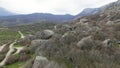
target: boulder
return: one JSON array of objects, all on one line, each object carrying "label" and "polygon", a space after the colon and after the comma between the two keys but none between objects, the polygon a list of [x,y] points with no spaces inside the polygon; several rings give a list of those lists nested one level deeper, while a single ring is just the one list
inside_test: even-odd
[{"label": "boulder", "polygon": [[104,47],[106,47],[107,48],[112,46],[112,41],[109,39],[107,39],[102,42]]},{"label": "boulder", "polygon": [[63,29],[70,30],[71,28],[71,26],[66,24],[62,25],[56,25],[55,24],[54,29]]},{"label": "boulder", "polygon": [[85,37],[82,39],[77,43],[77,47],[81,49],[86,49],[86,50],[91,48],[92,46],[92,41],[91,36],[87,36],[89,37]]},{"label": "boulder", "polygon": [[36,56],[34,63],[32,67],[33,68],[65,68],[67,67],[63,64],[58,64],[57,62],[53,61],[49,61],[46,57],[40,56]]},{"label": "boulder", "polygon": [[109,21],[105,24],[109,26],[110,26],[114,24],[114,22],[113,21]]},{"label": "boulder", "polygon": [[45,68],[45,66],[49,63],[48,59],[42,56],[36,56],[34,63],[32,68]]},{"label": "boulder", "polygon": [[45,30],[41,32],[38,32],[37,34],[37,38],[44,39],[50,39],[54,34],[55,33],[51,30]]},{"label": "boulder", "polygon": [[119,44],[120,44],[120,41],[116,42]]},{"label": "boulder", "polygon": [[38,40],[35,40],[31,41],[31,43],[30,50],[34,52],[38,47],[45,44],[48,40],[36,39]]},{"label": "boulder", "polygon": [[80,22],[84,23],[88,22],[88,19],[82,18],[84,19],[80,19]]}]

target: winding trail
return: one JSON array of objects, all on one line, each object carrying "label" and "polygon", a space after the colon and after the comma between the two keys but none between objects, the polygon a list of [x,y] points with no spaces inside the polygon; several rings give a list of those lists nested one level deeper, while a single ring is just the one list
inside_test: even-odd
[{"label": "winding trail", "polygon": [[0,28],[0,30],[7,29],[9,28]]},{"label": "winding trail", "polygon": [[[14,54],[18,54],[23,50],[24,50],[25,47],[13,47],[18,50],[13,54],[16,55]],[[25,38],[25,37],[21,31],[18,31],[18,33],[22,36],[20,37],[21,39]]]},{"label": "winding trail", "polygon": [[[14,41],[14,42],[10,44],[9,49],[9,50],[6,55],[4,59],[2,59],[4,60],[0,62],[0,67],[4,66],[10,56],[11,56],[15,49],[17,49],[17,50],[13,55],[20,53],[20,51],[24,49],[26,47],[14,47],[14,44],[18,43],[17,42],[17,40]],[[3,44],[5,45],[0,46],[0,53],[2,51],[7,44]],[[21,35],[21,39],[26,37],[21,33],[23,32],[19,31],[17,32]]]},{"label": "winding trail", "polygon": [[18,50],[12,55],[18,54],[23,50],[24,50],[25,47],[16,47],[14,48]]},{"label": "winding trail", "polygon": [[15,40],[14,42],[10,44],[8,53],[7,53],[5,58],[4,59],[0,64],[0,66],[4,66],[6,62],[14,50],[13,45],[14,47],[14,44],[18,41]]},{"label": "winding trail", "polygon": [[18,32],[21,36],[21,38],[25,38],[25,37],[21,31],[18,31]]}]

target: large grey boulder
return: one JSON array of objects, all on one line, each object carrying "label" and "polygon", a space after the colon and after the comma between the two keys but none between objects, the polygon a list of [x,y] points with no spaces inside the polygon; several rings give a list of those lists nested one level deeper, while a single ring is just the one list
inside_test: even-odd
[{"label": "large grey boulder", "polygon": [[84,18],[79,20],[81,21],[80,22],[84,23],[88,22],[88,19]]},{"label": "large grey boulder", "polygon": [[49,62],[47,58],[40,56],[36,56],[34,63],[32,68],[45,68],[45,67]]},{"label": "large grey boulder", "polygon": [[65,68],[67,67],[63,64],[58,64],[57,62],[53,61],[49,61],[46,57],[40,56],[36,56],[34,63],[32,67],[33,68]]},{"label": "large grey boulder", "polygon": [[119,44],[120,44],[120,41],[116,42]]},{"label": "large grey boulder", "polygon": [[41,32],[41,39],[50,39],[54,34],[55,33],[51,30],[43,30],[45,31]]},{"label": "large grey boulder", "polygon": [[82,38],[77,44],[77,47],[81,49],[87,49],[85,50],[90,49],[91,49],[92,45],[92,41],[91,36],[86,37]]},{"label": "large grey boulder", "polygon": [[108,48],[112,47],[112,43],[111,39],[107,39],[102,42],[104,47]]},{"label": "large grey boulder", "polygon": [[32,41],[31,42],[30,50],[34,52],[38,47],[45,44],[48,40],[37,39]]},{"label": "large grey boulder", "polygon": [[105,24],[109,26],[110,26],[114,24],[114,22],[113,21],[109,21]]}]

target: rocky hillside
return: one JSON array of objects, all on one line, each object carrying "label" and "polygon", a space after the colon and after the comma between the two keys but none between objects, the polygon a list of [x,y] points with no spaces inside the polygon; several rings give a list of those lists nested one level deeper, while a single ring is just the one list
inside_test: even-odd
[{"label": "rocky hillside", "polygon": [[[120,68],[120,13],[119,4],[120,6],[120,1],[118,1],[105,6],[104,6],[102,11],[98,13],[91,15],[78,18],[68,23],[58,24],[50,24],[45,23],[40,25],[39,23],[34,25],[32,25],[13,27],[10,29],[16,29],[21,36],[21,37],[19,40],[17,37],[17,42],[15,41],[14,40],[12,44],[11,42],[7,44],[8,45],[11,46],[6,48],[5,48],[6,44],[0,47],[1,52],[0,55],[1,67],[6,68],[13,68],[17,67],[22,68]],[[24,50],[18,50],[22,47],[26,47],[25,48]],[[14,51],[12,53],[11,49],[12,51],[14,47]],[[7,49],[4,51],[3,47],[4,48]],[[18,66],[16,66],[16,61],[17,63]],[[46,29],[46,26],[50,26],[48,27]],[[18,43],[16,44],[14,44],[14,42]],[[14,64],[14,67],[10,67],[13,66]],[[24,37],[22,36],[25,35]],[[7,56],[7,61],[6,59]],[[22,33],[23,31],[23,35]],[[19,49],[18,47],[19,45]]]},{"label": "rocky hillside", "polygon": [[[93,15],[79,18],[75,20],[68,24],[56,25],[55,24],[54,29],[50,30],[48,29],[44,30],[41,32],[37,32],[35,35],[36,38],[33,40],[31,40],[31,44],[29,47],[31,51],[36,53],[36,56],[33,63],[32,67],[28,67],[24,66],[26,68],[120,68],[120,12],[119,14],[120,9],[118,9],[120,4],[119,0],[118,2],[113,3],[104,8],[104,11],[101,12]],[[112,10],[117,10],[115,11]]]},{"label": "rocky hillside", "polygon": [[80,13],[75,16],[77,18],[84,16],[86,16],[98,13],[98,12],[102,11],[102,7],[98,7],[100,8],[87,8],[85,9]]}]

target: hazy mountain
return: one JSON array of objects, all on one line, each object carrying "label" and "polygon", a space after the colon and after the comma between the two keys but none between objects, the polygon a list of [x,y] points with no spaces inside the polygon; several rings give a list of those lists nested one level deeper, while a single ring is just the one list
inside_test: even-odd
[{"label": "hazy mountain", "polygon": [[64,22],[74,20],[72,19],[77,18],[83,16],[87,16],[98,12],[102,9],[98,8],[87,8],[77,15],[75,16],[69,14],[63,15],[56,15],[48,13],[35,13],[31,14],[19,15],[15,15],[12,13],[8,11],[3,8],[0,8],[0,23],[1,25],[10,26],[20,25],[29,24],[38,23],[42,21],[46,21],[59,23],[63,23]]},{"label": "hazy mountain", "polygon": [[80,13],[75,16],[78,17],[79,17],[91,15],[99,12],[103,9],[100,8],[87,8],[85,9]]},{"label": "hazy mountain", "polygon": [[[37,13],[22,15],[18,15],[8,16],[6,15],[11,15],[13,14],[9,12],[8,14],[6,10],[6,12],[3,13],[3,11],[0,11],[0,16],[1,14],[0,20],[0,24],[10,26],[8,25],[14,26],[14,25],[29,24],[38,23],[42,21],[48,21],[52,22],[61,23],[68,21],[70,21],[77,18],[84,16],[87,16],[95,14],[99,12],[103,11],[103,9],[106,9],[111,6],[117,6],[118,4],[119,6],[119,2],[117,2],[117,5],[116,4],[116,2],[114,2],[108,5],[103,6],[98,8],[87,8],[83,10],[83,11],[76,15],[75,16],[67,14],[65,15],[56,15],[48,13]],[[0,10],[4,10],[5,11],[5,9],[1,8]],[[108,8],[111,9],[113,8]]]},{"label": "hazy mountain", "polygon": [[37,23],[38,23],[42,21],[56,22],[57,24],[59,22],[60,23],[68,21],[73,19],[75,17],[73,16],[68,14],[64,15],[55,15],[47,13],[35,13],[31,14],[25,15],[20,15],[6,16],[0,17],[0,24],[7,25],[14,25],[12,26],[17,25],[26,24]]},{"label": "hazy mountain", "polygon": [[5,9],[0,7],[0,16],[8,16],[13,15],[15,14]]},{"label": "hazy mountain", "polygon": [[[5,25],[9,26],[7,25],[13,25],[14,27],[14,25],[29,24],[34,23],[38,23],[42,21],[49,21],[59,23],[57,22],[61,23],[64,22],[69,21],[77,17],[85,16],[99,12],[101,10],[98,8],[88,8],[84,10],[79,14],[75,16],[67,14],[65,15],[56,15],[48,13],[36,13],[24,15],[17,15],[9,16],[5,16],[5,15],[0,17],[0,24]],[[6,15],[8,15],[8,14],[7,12]],[[10,15],[10,12],[9,14]]]}]

